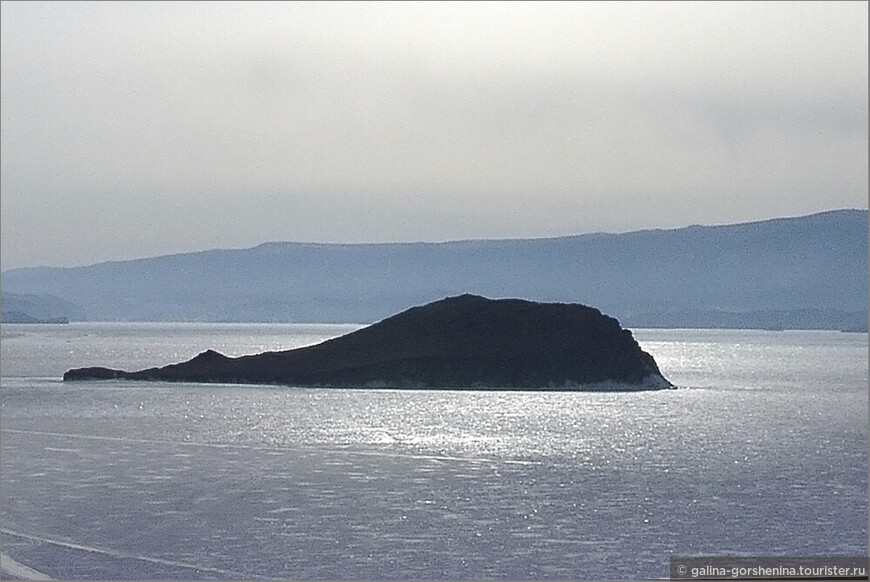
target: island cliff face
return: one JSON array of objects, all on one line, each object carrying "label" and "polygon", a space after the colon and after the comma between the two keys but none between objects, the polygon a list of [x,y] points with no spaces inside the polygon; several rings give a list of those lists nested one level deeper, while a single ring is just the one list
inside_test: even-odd
[{"label": "island cliff face", "polygon": [[186,362],[134,372],[97,368],[78,368],[64,373],[64,380],[124,379],[181,382],[276,384],[299,386],[374,387],[628,390],[670,388],[651,355],[641,350],[630,331],[623,329],[617,320],[602,314],[599,310],[579,304],[539,303],[516,299],[494,300],[472,295],[460,295],[410,309],[352,333],[310,347],[231,358],[209,350]]}]

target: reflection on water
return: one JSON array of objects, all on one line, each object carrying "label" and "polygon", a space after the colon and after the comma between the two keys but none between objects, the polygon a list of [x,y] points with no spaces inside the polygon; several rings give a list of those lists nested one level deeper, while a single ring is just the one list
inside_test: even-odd
[{"label": "reflection on water", "polygon": [[120,578],[635,578],[666,577],[670,555],[857,555],[867,552],[867,335],[855,334],[642,330],[634,334],[681,390],[624,394],[448,391],[342,390],[114,382],[62,384],[54,373],[74,353],[92,353],[111,366],[111,355],[141,368],[185,344],[196,351],[224,343],[225,353],[265,344],[280,349],[337,331],[314,326],[293,336],[285,326],[257,328],[223,326],[130,328],[105,325],[60,331],[56,337],[29,333],[3,344],[2,427],[2,540],[4,553],[56,577]]}]

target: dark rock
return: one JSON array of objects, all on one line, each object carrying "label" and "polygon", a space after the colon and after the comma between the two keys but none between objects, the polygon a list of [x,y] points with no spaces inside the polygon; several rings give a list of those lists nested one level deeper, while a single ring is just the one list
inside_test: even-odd
[{"label": "dark rock", "polygon": [[102,367],[87,367],[83,368],[73,369],[66,372],[63,377],[64,381],[87,380],[103,380],[122,379],[129,375],[125,372]]},{"label": "dark rock", "polygon": [[209,350],[186,362],[134,372],[92,368],[69,370],[63,380],[114,379],[118,378],[161,381],[272,384],[307,386],[387,387],[628,390],[668,388],[673,386],[663,378],[652,356],[641,350],[630,331],[623,329],[617,320],[602,314],[599,310],[578,304],[538,303],[516,299],[493,300],[473,295],[462,295],[415,307],[357,331],[310,347],[231,358]]}]

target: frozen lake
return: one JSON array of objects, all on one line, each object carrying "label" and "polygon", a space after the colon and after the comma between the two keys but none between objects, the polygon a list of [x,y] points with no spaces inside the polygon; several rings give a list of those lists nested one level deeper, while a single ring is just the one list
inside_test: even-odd
[{"label": "frozen lake", "polygon": [[634,334],[679,390],[633,393],[347,390],[117,382],[62,384],[59,376],[70,367],[97,365],[134,369],[184,360],[209,347],[230,355],[302,346],[348,331],[356,326],[198,324],[103,324],[54,326],[3,325],[0,412],[0,518],[3,554],[21,565],[55,578],[328,578],[427,579],[666,578],[671,555],[854,556],[868,553],[868,334],[640,329]]}]

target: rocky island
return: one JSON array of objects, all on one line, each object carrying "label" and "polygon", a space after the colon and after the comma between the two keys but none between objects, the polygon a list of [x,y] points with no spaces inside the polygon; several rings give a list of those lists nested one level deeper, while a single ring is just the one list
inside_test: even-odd
[{"label": "rocky island", "polygon": [[296,349],[230,358],[209,349],[186,362],[132,372],[96,367],[72,369],[64,373],[64,381],[122,379],[172,382],[274,384],[297,386],[360,387],[583,390],[648,390],[674,387],[662,375],[652,356],[641,349],[629,330],[623,329],[617,320],[591,307],[578,304],[540,303],[517,299],[492,299],[466,294],[415,307],[359,330],[315,345]]}]

